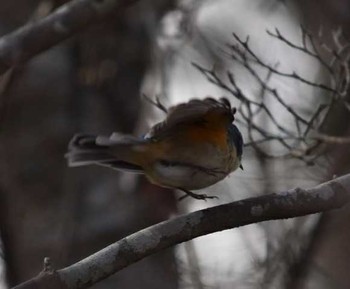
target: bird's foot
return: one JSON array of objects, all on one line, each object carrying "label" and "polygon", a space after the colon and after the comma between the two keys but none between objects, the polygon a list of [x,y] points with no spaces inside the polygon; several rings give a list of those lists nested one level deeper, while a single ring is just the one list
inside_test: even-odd
[{"label": "bird's foot", "polygon": [[209,196],[205,194],[197,194],[185,189],[179,188],[177,188],[185,193],[185,195],[181,196],[178,200],[180,201],[188,197],[190,197],[194,198],[198,200],[216,199],[218,199],[218,197],[216,196]]}]

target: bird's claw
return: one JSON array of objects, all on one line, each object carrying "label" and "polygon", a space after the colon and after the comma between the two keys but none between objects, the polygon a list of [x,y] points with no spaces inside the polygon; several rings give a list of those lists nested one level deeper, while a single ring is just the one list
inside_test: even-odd
[{"label": "bird's claw", "polygon": [[196,194],[190,191],[182,189],[179,189],[184,192],[185,192],[185,195],[181,196],[178,200],[180,201],[188,197],[191,197],[198,200],[204,200],[206,201],[208,199],[220,199],[216,196],[209,196],[205,194]]}]

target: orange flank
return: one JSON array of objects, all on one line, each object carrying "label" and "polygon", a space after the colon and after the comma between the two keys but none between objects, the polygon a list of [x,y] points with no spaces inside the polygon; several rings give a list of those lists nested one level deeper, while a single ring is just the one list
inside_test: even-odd
[{"label": "orange flank", "polygon": [[152,142],[133,146],[131,149],[130,153],[126,156],[125,160],[134,164],[139,165],[142,167],[144,167],[153,162],[154,160],[159,158],[159,156],[163,156],[168,149],[169,145],[167,142],[161,141],[163,142]]},{"label": "orange flank", "polygon": [[187,138],[189,139],[194,143],[210,143],[216,146],[222,150],[226,150],[227,148],[227,134],[226,130],[222,127],[220,128],[218,127],[209,129],[205,127],[192,127],[186,130]]},{"label": "orange flank", "polygon": [[161,159],[165,157],[175,160],[176,159],[180,160],[184,158],[186,154],[182,154],[180,147],[187,147],[197,148],[205,143],[212,144],[223,152],[225,152],[229,149],[227,145],[227,126],[230,122],[229,118],[225,114],[213,112],[208,112],[198,121],[189,121],[186,123],[182,123],[174,127],[171,136],[164,136],[159,140],[152,142],[129,146],[120,157],[123,160],[140,166],[144,168],[152,164],[154,160]]},{"label": "orange flank", "polygon": [[211,143],[216,146],[223,150],[227,150],[227,129],[226,124],[229,124],[230,121],[229,118],[221,113],[220,114],[213,112],[208,112],[204,118],[205,122],[201,125],[192,125],[187,127],[187,137],[193,141],[198,143],[205,142]]}]

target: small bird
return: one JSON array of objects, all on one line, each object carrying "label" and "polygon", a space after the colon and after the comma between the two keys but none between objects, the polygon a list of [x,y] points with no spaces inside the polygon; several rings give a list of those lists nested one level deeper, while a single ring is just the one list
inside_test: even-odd
[{"label": "small bird", "polygon": [[181,199],[188,196],[198,199],[217,198],[203,194],[198,194],[191,191],[208,187],[223,179],[239,167],[243,169],[241,163],[243,144],[243,139],[241,133],[233,122],[236,108],[232,108],[228,99],[224,98],[217,100],[210,97],[201,100],[196,99],[171,107],[167,111],[163,106],[159,107],[168,113],[165,120],[153,126],[144,137],[136,137],[119,133],[114,133],[109,136],[95,136],[83,134],[76,134],[69,144],[67,156],[69,166],[73,167],[87,165],[99,165],[121,170],[145,174],[151,183],[164,187],[178,189],[186,193]]}]

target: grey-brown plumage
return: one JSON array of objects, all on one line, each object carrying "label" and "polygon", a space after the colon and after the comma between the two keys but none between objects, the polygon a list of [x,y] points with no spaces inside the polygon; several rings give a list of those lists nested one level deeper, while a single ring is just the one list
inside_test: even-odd
[{"label": "grey-brown plumage", "polygon": [[241,165],[241,161],[243,141],[240,132],[233,123],[236,110],[232,108],[228,100],[224,98],[217,100],[210,98],[200,100],[193,100],[170,108],[165,120],[153,126],[145,137],[141,138],[115,133],[108,137],[104,136],[76,135],[69,144],[69,150],[66,156],[70,166],[77,166],[94,164],[141,173],[145,173],[150,181],[161,186],[189,190],[205,188],[221,180]]}]

